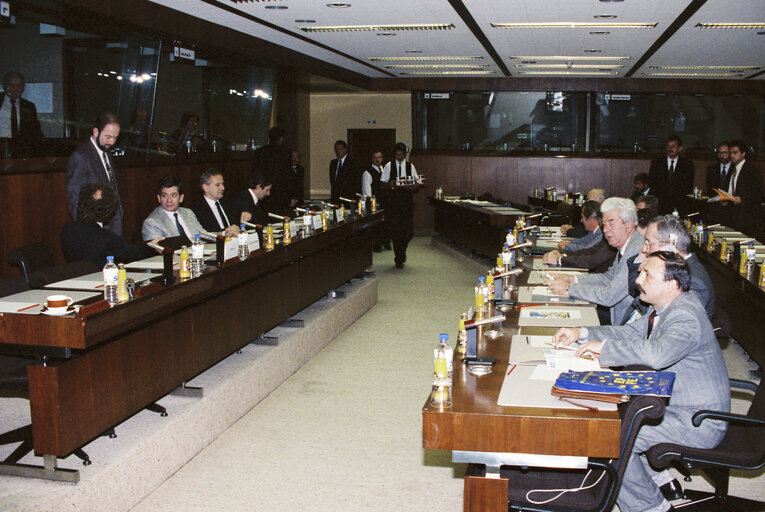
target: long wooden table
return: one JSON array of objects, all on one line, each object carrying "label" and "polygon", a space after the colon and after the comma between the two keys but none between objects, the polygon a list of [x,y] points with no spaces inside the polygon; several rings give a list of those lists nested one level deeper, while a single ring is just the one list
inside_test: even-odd
[{"label": "long wooden table", "polygon": [[220,268],[208,268],[202,276],[168,285],[153,283],[137,289],[135,300],[111,308],[100,298],[83,306],[75,317],[14,314],[0,314],[0,352],[17,352],[26,348],[46,357],[45,365],[28,365],[29,391],[34,452],[44,457],[48,471],[43,477],[55,479],[55,458],[66,456],[247,344],[372,265],[371,227],[382,220],[382,212],[349,220],[316,235],[270,251],[256,250],[246,261],[230,260]]},{"label": "long wooden table", "polygon": [[[482,376],[471,375],[455,356],[452,396],[453,405],[443,410],[430,405],[430,397],[422,409],[423,427],[423,448],[452,450],[456,462],[471,462],[464,483],[464,511],[507,511],[508,484],[506,479],[499,478],[499,466],[514,454],[530,454],[583,457],[618,457],[620,422],[617,411],[591,411],[583,410],[510,407],[498,406],[497,399],[507,371],[512,334],[518,334],[518,308],[506,313],[502,337],[495,341],[484,337],[478,343],[478,355],[497,358],[492,373]],[[529,271],[517,278],[517,284],[524,285]],[[549,328],[550,335],[557,329]]]}]

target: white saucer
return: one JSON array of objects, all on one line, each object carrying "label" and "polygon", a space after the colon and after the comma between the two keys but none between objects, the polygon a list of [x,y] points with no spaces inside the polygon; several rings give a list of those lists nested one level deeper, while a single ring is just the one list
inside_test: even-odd
[{"label": "white saucer", "polygon": [[50,309],[45,309],[41,310],[41,313],[50,316],[64,316],[76,312],[76,308],[74,306],[70,306],[65,309],[61,311],[58,310],[54,311]]}]

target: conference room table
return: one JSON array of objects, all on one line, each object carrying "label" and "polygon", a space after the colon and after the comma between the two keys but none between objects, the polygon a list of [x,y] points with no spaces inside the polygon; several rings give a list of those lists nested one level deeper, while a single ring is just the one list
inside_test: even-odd
[{"label": "conference room table", "polygon": [[[154,276],[137,287],[134,299],[111,308],[100,293],[80,301],[76,313],[57,317],[40,314],[39,303],[24,311],[0,313],[0,353],[34,357],[27,370],[34,454],[43,456],[44,467],[0,464],[0,473],[77,482],[76,471],[57,468],[57,458],[65,457],[262,335],[351,279],[362,274],[372,263],[372,227],[382,221],[383,213],[379,212],[353,217],[306,238],[293,238],[291,245],[278,245],[272,250],[258,249],[242,262],[237,258],[224,262],[219,269],[212,263],[201,276],[163,284],[160,276]],[[67,294],[69,289],[58,290],[54,282],[48,294]],[[69,290],[73,298],[83,296]]]},{"label": "conference room table", "polygon": [[[519,327],[519,314],[527,304],[523,304],[521,308],[515,307],[506,313],[501,338],[491,339],[484,335],[478,342],[478,355],[497,358],[492,370],[488,375],[472,375],[455,353],[451,407],[432,406],[430,396],[422,409],[423,431],[423,448],[430,449],[451,450],[453,462],[469,462],[464,482],[464,511],[469,512],[507,511],[508,481],[499,476],[499,465],[555,465],[558,460],[565,466],[574,458],[598,457],[616,458],[619,450],[620,422],[618,412],[614,410],[593,411],[579,408],[527,407],[498,406],[498,399],[505,377],[513,366],[508,362],[513,334],[540,335],[552,335],[558,327]],[[532,258],[528,256],[523,261],[525,272],[516,278],[516,286],[527,284]],[[525,393],[521,387],[517,393]],[[513,299],[517,299],[517,288]]]}]

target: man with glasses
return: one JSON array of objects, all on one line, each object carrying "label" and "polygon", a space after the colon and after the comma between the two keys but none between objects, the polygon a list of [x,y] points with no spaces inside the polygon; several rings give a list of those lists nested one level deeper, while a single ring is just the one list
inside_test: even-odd
[{"label": "man with glasses", "polygon": [[706,176],[706,189],[708,194],[713,197],[717,194],[713,189],[718,189],[727,190],[729,181],[731,174],[731,162],[728,142],[720,142],[717,147],[717,156],[718,162],[707,167]]}]

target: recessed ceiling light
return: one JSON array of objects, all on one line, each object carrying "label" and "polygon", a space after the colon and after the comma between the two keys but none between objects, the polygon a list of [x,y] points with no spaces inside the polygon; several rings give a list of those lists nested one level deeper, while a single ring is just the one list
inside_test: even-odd
[{"label": "recessed ceiling light", "polygon": [[600,53],[603,51],[599,49],[585,49],[587,50],[583,50],[587,53]]},{"label": "recessed ceiling light", "polygon": [[526,69],[602,69],[619,69],[624,67],[624,65],[616,64],[589,64],[552,63],[548,64],[515,64],[515,68]]},{"label": "recessed ceiling light", "polygon": [[369,58],[370,61],[377,62],[407,61],[470,61],[483,60],[483,57],[477,56],[402,56],[398,57],[373,57]]},{"label": "recessed ceiling light", "polygon": [[603,14],[599,15],[594,15],[593,17],[596,19],[616,19],[617,17],[617,15],[607,14]]},{"label": "recessed ceiling light", "polygon": [[708,29],[708,28],[715,29],[761,29],[765,28],[765,23],[761,22],[757,22],[755,23],[698,23],[694,26],[697,28]]},{"label": "recessed ceiling light", "polygon": [[418,54],[422,53],[422,50],[407,50],[406,53],[413,54]]},{"label": "recessed ceiling light", "polygon": [[583,76],[615,76],[619,73],[611,71],[552,71],[520,71],[519,75],[526,75],[563,76],[572,75]]},{"label": "recessed ceiling light", "polygon": [[649,69],[662,70],[733,70],[737,71],[754,70],[760,69],[760,66],[742,66],[744,65],[736,66],[737,65],[729,66],[712,66],[714,65],[706,66],[702,65],[690,66],[678,65],[680,66],[664,65],[653,65],[648,67]]},{"label": "recessed ceiling light", "polygon": [[743,73],[675,73],[666,73],[658,72],[656,73],[642,73],[643,76],[671,77],[686,77],[690,78],[695,77],[726,78],[737,77],[742,77]]},{"label": "recessed ceiling light", "polygon": [[325,6],[332,8],[346,8],[351,7],[351,3],[329,3]]},{"label": "recessed ceiling light", "polygon": [[316,21],[317,20],[309,19],[298,19],[293,21],[296,23],[315,23]]},{"label": "recessed ceiling light", "polygon": [[404,76],[427,75],[493,75],[496,73],[492,70],[470,71],[454,70],[456,71],[430,71],[406,72],[399,73],[399,75]]},{"label": "recessed ceiling light", "polygon": [[274,10],[284,10],[288,9],[288,6],[282,5],[267,5],[266,4],[265,9]]},{"label": "recessed ceiling light", "polygon": [[376,32],[411,31],[438,30],[450,30],[456,27],[452,24],[393,24],[389,25],[352,25],[330,26],[304,27],[300,29],[305,32],[367,32],[372,31]]},{"label": "recessed ceiling light", "polygon": [[388,69],[453,69],[469,69],[475,71],[480,71],[490,66],[486,65],[463,64],[392,64],[383,66]]},{"label": "recessed ceiling light", "polygon": [[657,22],[647,23],[611,23],[589,22],[541,22],[537,23],[491,23],[492,28],[506,28],[517,29],[540,28],[629,28],[650,29],[655,28],[658,24]]},{"label": "recessed ceiling light", "polygon": [[612,32],[608,31],[592,31],[588,33],[591,35],[608,35]]},{"label": "recessed ceiling light", "polygon": [[[589,61],[598,60],[596,61],[630,60],[630,57],[626,56],[553,56],[511,56],[510,59],[515,60],[527,61],[540,60],[551,60],[574,61],[580,60]],[[593,50],[597,52],[601,50]]]}]

